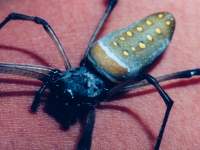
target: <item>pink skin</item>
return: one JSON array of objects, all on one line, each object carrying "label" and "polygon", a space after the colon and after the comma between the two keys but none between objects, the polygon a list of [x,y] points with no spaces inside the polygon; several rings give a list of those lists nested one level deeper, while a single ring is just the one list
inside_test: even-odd
[{"label": "pink skin", "polygon": [[[0,97],[1,101],[0,108],[0,149],[5,149],[9,150],[44,149],[74,149],[80,130],[78,123],[65,132],[60,130],[57,123],[40,110],[36,115],[30,114],[27,110],[31,103],[35,92],[39,87],[39,82],[24,78],[14,76],[0,75]],[[133,92],[121,97],[121,101],[114,102],[107,104],[101,110],[97,110],[97,115],[92,145],[92,149],[97,150],[102,150],[113,149],[117,150],[134,149],[152,149],[157,134],[159,130],[165,108],[164,104],[158,94],[152,87],[149,87]],[[102,36],[118,28],[126,26],[136,20],[158,11],[168,11],[174,14],[177,23],[175,33],[171,44],[167,51],[156,65],[152,69],[150,73],[155,76],[191,68],[199,67],[200,27],[200,17],[199,0],[194,0],[191,2],[184,0],[171,1],[167,0],[160,1],[160,0],[149,1],[145,0],[119,0],[119,3],[105,27],[101,35]],[[88,41],[105,7],[103,0],[88,1],[78,0],[69,1],[63,0],[56,0],[42,1],[38,0],[30,1],[23,0],[17,1],[11,1],[1,0],[0,5],[0,20],[13,11],[44,17],[50,23],[62,42],[73,66],[78,66],[80,60],[83,54]],[[200,103],[199,99],[200,87],[200,82],[199,78],[186,80],[172,81],[163,84],[166,90],[173,99],[174,103],[161,146],[161,149],[169,150],[173,150],[199,149],[200,141]],[[31,23],[12,22],[4,29],[0,31],[0,62],[7,62],[31,64],[48,65],[64,69],[62,61],[57,52],[53,44],[41,27]]]}]

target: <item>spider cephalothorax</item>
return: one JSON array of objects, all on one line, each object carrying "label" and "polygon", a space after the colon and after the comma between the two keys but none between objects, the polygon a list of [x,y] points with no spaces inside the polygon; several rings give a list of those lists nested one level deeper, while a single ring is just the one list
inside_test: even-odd
[{"label": "spider cephalothorax", "polygon": [[63,73],[59,72],[55,73],[53,79],[51,77],[50,81],[45,81],[50,83],[48,85],[50,91],[49,95],[46,101],[45,102],[45,111],[52,116],[60,123],[61,123],[62,127],[67,128],[78,120],[85,116],[86,113],[87,115],[88,110],[95,106],[99,103],[102,98],[103,93],[105,93],[105,85],[103,80],[96,75],[90,72],[87,68],[83,67],[79,67],[79,68],[72,69],[67,71]]}]

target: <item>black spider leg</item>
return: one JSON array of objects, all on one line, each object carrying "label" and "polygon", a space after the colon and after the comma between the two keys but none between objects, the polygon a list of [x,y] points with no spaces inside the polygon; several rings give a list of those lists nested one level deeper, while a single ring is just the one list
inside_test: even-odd
[{"label": "black spider leg", "polygon": [[168,120],[169,116],[173,103],[172,99],[169,96],[159,84],[159,82],[155,79],[157,78],[151,77],[153,76],[147,74],[146,76],[145,74],[145,79],[156,88],[162,98],[164,102],[167,107],[163,120],[159,133],[159,135],[158,135],[156,143],[154,147],[155,150],[159,150],[159,149],[162,139],[166,125],[166,124]]},{"label": "black spider leg", "polygon": [[42,97],[44,93],[46,88],[48,88],[48,86],[49,82],[54,81],[56,77],[60,75],[61,71],[53,68],[40,66],[29,65],[13,64],[0,63],[0,73],[9,74],[13,74],[18,75],[25,76],[41,80],[43,83],[43,85],[37,92],[33,102],[32,101],[31,110],[32,112],[36,112],[39,105],[41,101],[41,97]]},{"label": "black spider leg", "polygon": [[54,42],[58,49],[60,54],[61,54],[62,58],[64,62],[65,68],[67,69],[71,68],[71,65],[63,47],[57,36],[49,24],[43,19],[39,17],[34,16],[30,16],[22,14],[16,13],[12,13],[8,15],[0,24],[0,29],[4,27],[9,21],[16,20],[31,21],[37,23],[35,24],[39,24],[42,25],[44,29],[48,34]]},{"label": "black spider leg", "polygon": [[31,105],[31,112],[33,113],[37,112],[37,110],[41,102],[41,98],[44,94],[44,93],[48,86],[48,83],[46,83],[42,85],[40,89],[36,92],[34,99]]},{"label": "black spider leg", "polygon": [[88,112],[87,116],[84,126],[83,132],[79,141],[78,145],[77,150],[90,150],[92,141],[92,135],[95,122],[95,108],[93,108]]},{"label": "black spider leg", "polygon": [[[186,70],[177,72],[164,75],[156,77],[156,78],[158,82],[162,82],[176,79],[189,78],[196,76],[199,76],[200,74],[200,68],[196,68],[194,69]],[[145,86],[149,85],[150,83],[148,81],[144,80],[137,82],[133,84],[133,82],[131,82],[131,81],[124,84],[122,84],[112,89],[112,90],[109,95],[111,96],[118,92],[123,92],[139,88]]]},{"label": "black spider leg", "polygon": [[[150,84],[154,86],[157,90],[162,98],[164,102],[167,107],[167,109],[164,116],[163,120],[156,143],[154,147],[155,150],[159,150],[159,149],[162,139],[165,128],[170,112],[171,108],[172,108],[173,102],[172,100],[160,85],[158,80],[150,75],[148,75],[148,74],[144,76],[144,78],[148,84]],[[140,82],[139,83],[135,83],[135,81],[130,81],[115,87],[109,91],[108,91],[107,95],[107,99],[104,101],[110,101],[110,98],[112,101],[112,96],[121,92],[128,91],[126,90],[123,91],[123,89],[126,89],[126,86],[131,86],[131,83],[134,87],[135,84],[139,84]],[[143,83],[144,80],[140,81]],[[181,76],[182,75],[178,76],[181,77]],[[131,88],[133,89],[135,88]],[[137,89],[137,86],[136,87]]]},{"label": "black spider leg", "polygon": [[45,91],[48,87],[50,83],[56,79],[60,74],[60,71],[55,69],[54,71],[53,69],[53,71],[49,73],[49,77],[47,77],[43,78],[43,84],[39,90],[37,91],[33,101],[31,105],[31,112],[35,113],[40,105],[42,96],[43,96]]},{"label": "black spider leg", "polygon": [[52,71],[53,72],[55,70],[54,68],[41,66],[33,65],[28,65],[16,64],[0,63],[0,73],[6,74],[10,74],[24,76],[40,80],[42,81],[42,79],[49,77]]},{"label": "black spider leg", "polygon": [[99,21],[96,28],[91,37],[88,44],[87,48],[86,48],[84,56],[82,60],[81,59],[81,64],[82,66],[85,65],[86,61],[86,57],[87,57],[89,51],[92,47],[97,38],[98,35],[106,22],[112,11],[116,5],[118,1],[119,0],[109,0],[108,5],[107,3],[107,7],[103,15]]}]

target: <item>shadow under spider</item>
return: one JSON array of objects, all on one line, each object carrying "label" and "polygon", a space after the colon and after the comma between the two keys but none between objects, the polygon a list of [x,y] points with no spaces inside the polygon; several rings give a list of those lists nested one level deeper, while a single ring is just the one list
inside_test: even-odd
[{"label": "shadow under spider", "polygon": [[138,124],[142,127],[143,131],[146,133],[152,147],[154,146],[154,143],[156,139],[156,135],[153,134],[153,132],[147,124],[148,123],[145,123],[137,113],[124,106],[115,105],[111,104],[104,104],[99,106],[96,108],[101,109],[110,109],[119,111],[125,113],[129,115],[135,120],[136,120]]},{"label": "shadow under spider", "polygon": [[12,46],[1,45],[0,43],[0,50],[16,51],[17,51],[27,55],[32,56],[30,57],[36,60],[43,65],[49,67],[51,67],[49,63],[41,57],[30,50],[24,49],[25,48],[20,48]]}]

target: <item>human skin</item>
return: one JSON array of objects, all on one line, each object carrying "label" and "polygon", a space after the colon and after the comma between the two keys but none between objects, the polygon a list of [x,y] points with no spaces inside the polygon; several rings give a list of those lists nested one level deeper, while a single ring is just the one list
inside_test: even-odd
[{"label": "human skin", "polygon": [[[34,96],[34,92],[39,88],[40,82],[28,78],[16,76],[8,76],[4,74],[0,76],[0,149],[13,150],[25,150],[29,149],[40,150],[46,149],[51,150],[69,150],[74,149],[79,137],[80,127],[78,123],[66,131],[60,130],[58,123],[46,114],[40,108],[37,114],[31,114],[28,110]],[[159,94],[151,87],[133,91],[121,97],[119,101],[112,102],[104,104],[101,109],[97,109],[96,121],[93,134],[92,149],[97,150],[106,150],[110,149],[121,150],[139,150],[153,149],[166,107]],[[168,49],[161,58],[151,69],[150,74],[156,76],[183,70],[199,67],[199,59],[200,55],[199,48],[200,30],[199,26],[200,22],[200,8],[199,10],[200,1],[196,0],[191,1],[185,0],[178,0],[174,1],[170,0],[119,0],[119,2],[105,26],[100,36],[103,36],[112,31],[126,26],[135,21],[155,12],[164,11],[172,12],[176,19],[176,27],[173,39]],[[72,1],[60,0],[55,1],[51,0],[46,1],[36,0],[32,1],[24,0],[17,1],[11,0],[0,0],[0,21],[12,11],[41,17],[48,21],[55,31],[66,49],[66,51],[71,63],[74,67],[78,66],[90,37],[95,27],[105,8],[105,0],[74,0]],[[199,149],[200,141],[200,103],[199,99],[200,87],[200,81],[198,77],[191,79],[166,82],[161,84],[174,101],[174,105],[171,112],[163,138],[161,145],[161,149],[168,150],[176,150]],[[22,21],[9,23],[5,28],[0,31],[0,62],[44,65],[64,69],[63,63],[53,43],[41,27],[33,23],[23,22]]]}]

